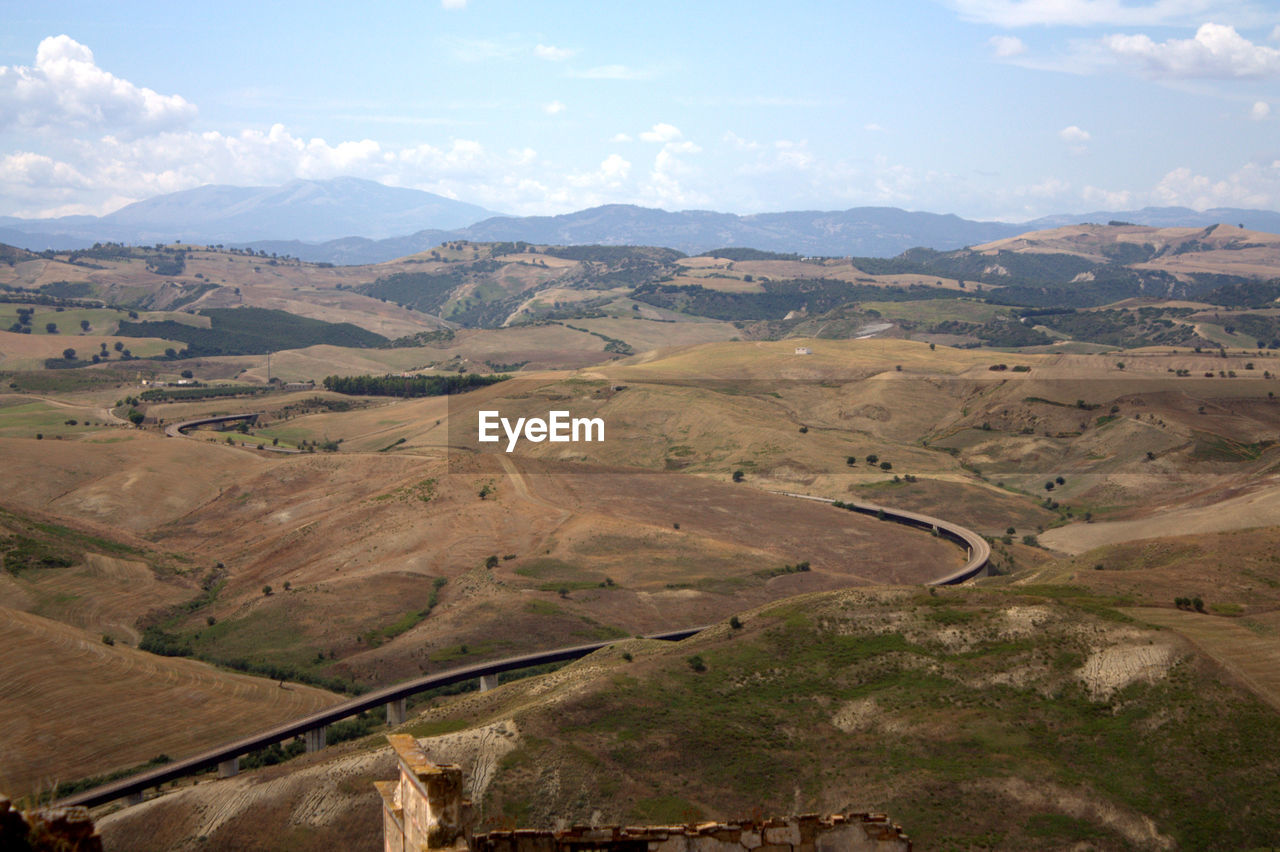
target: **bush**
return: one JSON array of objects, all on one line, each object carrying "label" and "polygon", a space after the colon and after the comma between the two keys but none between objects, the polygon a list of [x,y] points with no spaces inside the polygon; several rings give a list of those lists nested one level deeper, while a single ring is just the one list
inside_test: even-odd
[{"label": "bush", "polygon": [[705,672],[707,668],[702,658],[698,655],[693,655],[686,659],[687,663],[694,672]]}]

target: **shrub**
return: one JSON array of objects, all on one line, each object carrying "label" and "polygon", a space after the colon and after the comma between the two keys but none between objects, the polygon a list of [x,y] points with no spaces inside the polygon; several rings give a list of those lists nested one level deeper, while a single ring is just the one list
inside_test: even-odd
[{"label": "shrub", "polygon": [[697,655],[692,655],[685,660],[693,671],[701,673],[706,671],[706,667],[705,663],[701,657]]}]

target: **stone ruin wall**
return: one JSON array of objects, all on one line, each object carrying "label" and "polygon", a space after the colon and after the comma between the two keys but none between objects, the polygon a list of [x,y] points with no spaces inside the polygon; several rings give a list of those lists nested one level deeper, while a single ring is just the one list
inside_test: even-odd
[{"label": "stone ruin wall", "polygon": [[425,850],[454,850],[470,852],[911,852],[911,842],[899,827],[882,814],[808,815],[763,821],[713,822],[685,826],[609,827],[576,826],[560,831],[520,829],[475,835],[470,834],[471,804],[462,798],[462,775],[459,766],[438,766],[430,761],[414,737],[398,733],[388,737],[398,759],[400,776],[398,780],[374,782],[384,802],[384,852],[421,852]]}]

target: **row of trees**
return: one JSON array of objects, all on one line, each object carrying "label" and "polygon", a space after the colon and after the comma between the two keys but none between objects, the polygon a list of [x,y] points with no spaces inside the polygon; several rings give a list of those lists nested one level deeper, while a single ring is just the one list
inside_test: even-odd
[{"label": "row of trees", "polygon": [[391,375],[377,376],[367,375],[343,377],[339,376],[328,376],[322,381],[325,389],[343,394],[375,396],[416,397],[447,395],[458,393],[506,380],[509,376],[497,375],[459,374],[455,375],[421,375],[403,376]]}]

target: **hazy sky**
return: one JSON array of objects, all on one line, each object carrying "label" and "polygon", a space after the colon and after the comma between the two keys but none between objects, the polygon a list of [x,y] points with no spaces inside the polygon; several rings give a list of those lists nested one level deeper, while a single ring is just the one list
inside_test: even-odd
[{"label": "hazy sky", "polygon": [[0,1],[0,215],[103,213],[144,197],[210,183],[257,185],[348,175],[424,189],[514,214],[557,213],[610,202],[742,212],[880,205],[1016,221],[1050,213],[1167,205],[1280,208],[1280,3],[1270,0],[961,0],[733,2],[462,0],[351,3],[225,2],[215,4]]}]

